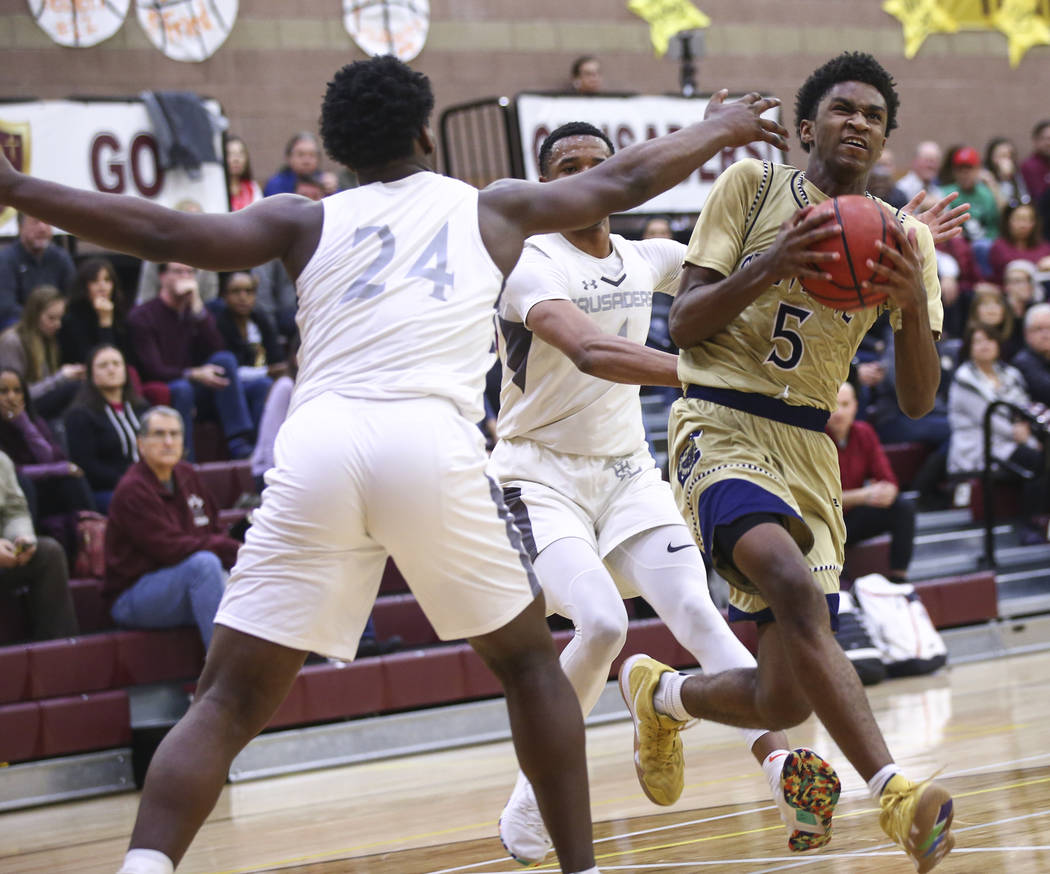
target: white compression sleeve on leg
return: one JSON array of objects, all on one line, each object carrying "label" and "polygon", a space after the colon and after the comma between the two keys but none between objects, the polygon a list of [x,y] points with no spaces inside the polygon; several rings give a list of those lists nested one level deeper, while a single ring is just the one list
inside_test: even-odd
[{"label": "white compression sleeve on leg", "polygon": [[554,542],[544,549],[533,562],[535,572],[544,591],[549,608],[573,621],[577,632],[560,656],[561,665],[577,693],[583,715],[587,716],[594,707],[608,680],[612,662],[623,647],[627,630],[627,614],[620,594],[607,570],[590,544],[580,538],[568,537]]},{"label": "white compression sleeve on leg", "polygon": [[[711,600],[701,556],[686,526],[667,525],[641,532],[618,545],[606,558],[610,567],[636,588],[670,629],[678,641],[695,656],[706,673],[717,673],[728,669],[756,667],[754,658],[729,627]],[[689,548],[670,552],[667,545],[691,543]]]}]

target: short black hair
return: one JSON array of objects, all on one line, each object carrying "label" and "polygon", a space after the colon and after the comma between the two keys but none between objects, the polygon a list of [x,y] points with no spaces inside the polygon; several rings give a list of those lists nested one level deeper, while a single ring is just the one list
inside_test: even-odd
[{"label": "short black hair", "polygon": [[558,127],[545,138],[538,152],[538,166],[540,174],[546,176],[549,169],[550,154],[555,144],[561,139],[574,136],[591,136],[603,140],[609,148],[610,155],[616,152],[610,138],[601,130],[588,122],[569,122]]},{"label": "short black hair", "polygon": [[1039,137],[1044,129],[1050,126],[1050,119],[1043,119],[1036,123],[1032,131],[1032,138],[1035,139]]},{"label": "short black hair", "polygon": [[897,114],[900,102],[894,79],[871,54],[860,52],[845,52],[825,63],[812,73],[798,90],[795,103],[796,131],[804,151],[810,152],[810,143],[801,142],[801,121],[814,120],[819,102],[839,82],[856,81],[871,85],[881,93],[887,105],[886,136],[897,127]]},{"label": "short black hair", "polygon": [[416,139],[427,123],[434,106],[434,97],[428,76],[415,71],[393,56],[385,55],[351,63],[341,68],[328,84],[321,112],[320,129],[325,151],[333,160],[353,169],[373,167],[411,156]]},{"label": "short black hair", "polygon": [[598,61],[598,58],[592,55],[583,55],[576,58],[573,63],[571,69],[572,78],[575,78],[579,76],[583,65],[592,61]]}]

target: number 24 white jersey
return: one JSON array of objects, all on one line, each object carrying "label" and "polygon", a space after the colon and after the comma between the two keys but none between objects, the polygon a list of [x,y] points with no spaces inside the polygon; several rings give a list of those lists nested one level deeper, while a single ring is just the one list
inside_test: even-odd
[{"label": "number 24 white jersey", "polygon": [[297,321],[301,336],[300,367],[291,409],[326,391],[358,398],[387,399],[429,396],[447,397],[473,422],[483,418],[482,393],[485,375],[492,364],[492,312],[504,278],[482,243],[478,222],[478,191],[465,183],[430,172],[420,172],[393,182],[368,184],[323,199],[324,223],[318,246],[297,280],[299,303]]}]

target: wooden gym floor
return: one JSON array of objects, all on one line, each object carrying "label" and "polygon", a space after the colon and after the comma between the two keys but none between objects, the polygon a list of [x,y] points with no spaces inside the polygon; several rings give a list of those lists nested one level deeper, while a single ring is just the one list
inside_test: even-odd
[{"label": "wooden gym floor", "polygon": [[[494,827],[513,782],[516,765],[508,742],[228,786],[179,870],[188,874],[242,874],[277,870],[299,874],[493,874],[523,870],[504,854]],[[787,852],[785,836],[761,774],[735,731],[704,722],[686,733],[686,789],[677,805],[662,810],[644,798],[634,777],[629,723],[621,722],[588,730],[588,743],[596,851],[602,872],[775,872],[799,869],[827,874],[911,873],[911,863],[883,837],[861,779],[845,762],[822,729],[813,719],[789,733],[794,744],[812,746],[836,764],[844,785],[831,844],[815,855],[799,856]],[[928,678],[888,681],[868,691],[894,756],[910,776],[924,777],[942,768],[941,779],[954,791],[956,850],[936,871],[988,874],[1050,872],[1050,652],[957,666]],[[139,796],[119,796],[0,815],[0,872],[113,874],[122,858]],[[557,870],[552,855],[540,870]]]}]

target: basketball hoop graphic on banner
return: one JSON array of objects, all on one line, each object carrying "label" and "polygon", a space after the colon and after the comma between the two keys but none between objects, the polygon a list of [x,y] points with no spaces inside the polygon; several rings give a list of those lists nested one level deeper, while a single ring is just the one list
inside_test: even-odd
[{"label": "basketball hoop graphic on banner", "polygon": [[238,11],[238,0],[136,0],[138,20],[151,43],[168,57],[176,61],[199,62],[208,58],[224,43],[235,23]]},{"label": "basketball hoop graphic on banner", "polygon": [[[0,149],[17,171],[24,173],[30,173],[30,136],[31,128],[29,122],[8,122],[0,118]],[[0,227],[5,224],[13,218],[14,209],[0,205]]]},{"label": "basketball hoop graphic on banner", "polygon": [[69,47],[91,47],[111,37],[120,29],[126,17],[130,0],[28,0],[28,7],[36,23],[57,44]]},{"label": "basketball hoop graphic on banner", "polygon": [[343,0],[344,24],[347,31],[362,50],[371,56],[392,54],[406,63],[419,55],[425,43],[429,27],[429,0]]}]

